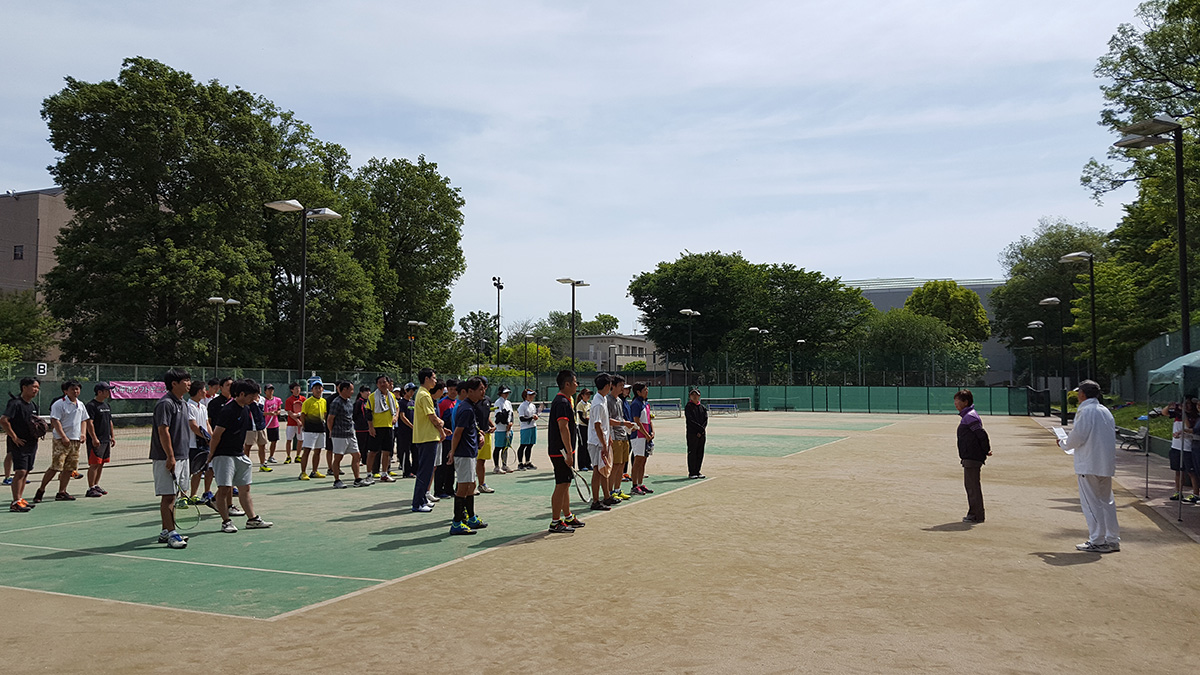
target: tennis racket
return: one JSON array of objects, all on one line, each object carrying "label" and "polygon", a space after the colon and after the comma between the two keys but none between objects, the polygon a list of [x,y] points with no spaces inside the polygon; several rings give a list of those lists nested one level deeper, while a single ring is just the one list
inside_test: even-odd
[{"label": "tennis racket", "polygon": [[569,462],[568,467],[572,473],[573,479],[573,484],[580,499],[586,504],[590,504],[591,500],[590,485],[587,479]]},{"label": "tennis racket", "polygon": [[176,495],[173,505],[173,518],[177,529],[189,530],[195,527],[200,521],[200,510],[198,505],[191,504],[189,499],[190,477],[186,475],[176,475]]}]

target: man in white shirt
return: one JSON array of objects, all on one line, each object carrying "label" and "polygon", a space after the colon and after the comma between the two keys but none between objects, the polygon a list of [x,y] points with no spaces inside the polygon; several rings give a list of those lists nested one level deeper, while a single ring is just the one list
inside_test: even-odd
[{"label": "man in white shirt", "polygon": [[55,497],[55,501],[75,501],[74,497],[67,492],[68,484],[77,468],[80,448],[90,418],[84,402],[79,399],[81,388],[79,382],[71,380],[62,383],[63,397],[54,402],[51,408],[51,425],[53,432],[53,446],[51,465],[44,474],[40,488],[35,492],[34,503],[40,503],[44,497],[46,488],[56,474],[59,473],[59,490]]},{"label": "man in white shirt", "polygon": [[1089,529],[1089,540],[1076,546],[1078,551],[1105,553],[1120,551],[1120,541],[1112,483],[1115,467],[1116,442],[1115,423],[1112,414],[1101,402],[1100,386],[1092,380],[1084,380],[1078,387],[1080,401],[1071,433],[1059,444],[1065,449],[1073,451],[1075,472],[1078,480],[1081,507]]},{"label": "man in white shirt", "polygon": [[600,373],[595,377],[596,394],[593,399],[589,411],[588,450],[593,469],[592,482],[592,510],[607,511],[619,501],[607,493],[608,476],[614,471],[610,442],[611,434],[607,399],[611,391],[611,376],[606,373]]}]

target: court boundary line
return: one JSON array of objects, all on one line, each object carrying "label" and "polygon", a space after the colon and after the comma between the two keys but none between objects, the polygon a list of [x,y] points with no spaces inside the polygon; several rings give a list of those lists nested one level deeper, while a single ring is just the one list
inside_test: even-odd
[{"label": "court boundary line", "polygon": [[[474,558],[482,555],[540,537],[545,537],[553,534],[545,530],[540,530],[467,555],[384,582],[293,610],[262,620],[268,622],[274,622],[365,594],[369,592],[382,589]],[[716,479],[696,480],[672,490],[641,499],[629,505],[642,504],[652,500],[674,494],[701,484],[709,483]],[[576,516],[583,520],[590,520],[597,517],[613,513],[618,513],[626,509],[618,509],[605,512],[593,512],[585,516]]]},{"label": "court boundary line", "polygon": [[195,614],[211,617],[245,619],[257,621],[261,621],[265,619],[240,615],[226,614],[195,609],[156,605],[118,599],[79,595],[41,589],[27,588],[0,584],[0,589],[50,595],[65,598],[92,600],[107,603],[111,603],[126,606]]},{"label": "court boundary line", "polygon": [[842,441],[849,440],[850,436],[846,436],[808,448],[803,449],[778,458],[781,459],[789,458],[802,453],[815,449],[828,446]]},{"label": "court boundary line", "polygon": [[0,536],[7,534],[60,526],[84,524],[104,520],[128,517],[134,515],[146,515],[146,512],[132,512],[130,513],[116,514],[105,516],[101,516],[84,520],[80,520],[57,523],[52,523],[0,531]]}]

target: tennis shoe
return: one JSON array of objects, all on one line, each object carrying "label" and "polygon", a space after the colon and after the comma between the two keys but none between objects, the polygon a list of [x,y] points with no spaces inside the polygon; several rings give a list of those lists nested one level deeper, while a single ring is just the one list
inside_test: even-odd
[{"label": "tennis shoe", "polygon": [[367,479],[359,478],[354,480],[353,487],[368,487],[372,484],[366,480]]},{"label": "tennis shoe", "polygon": [[5,477],[3,480],[2,484],[5,486],[9,486],[11,485],[13,481],[12,477]]},{"label": "tennis shoe", "polygon": [[609,506],[613,506],[619,504],[621,500],[611,496],[605,498],[602,502],[605,505]]},{"label": "tennis shoe", "polygon": [[565,519],[564,522],[568,525],[576,529],[583,528],[586,524],[573,514],[572,514],[570,518]]},{"label": "tennis shoe", "polygon": [[590,509],[596,511],[610,511],[611,507],[603,502],[595,501],[590,505]]},{"label": "tennis shoe", "polygon": [[1076,545],[1076,550],[1086,552],[1105,553],[1113,551],[1110,545],[1103,543],[1095,543],[1089,541]]},{"label": "tennis shoe", "polygon": [[527,463],[526,466],[527,470],[537,470],[537,467],[531,463]]},{"label": "tennis shoe", "polygon": [[514,471],[506,464],[502,466],[501,471],[504,473],[511,473]]},{"label": "tennis shoe", "polygon": [[393,483],[397,480],[390,474],[386,474],[380,476],[379,482],[388,483]]},{"label": "tennis shoe", "polygon": [[[335,480],[332,487],[335,489],[343,489],[347,487],[343,481],[339,480]],[[358,485],[358,481],[356,481],[356,486]]]},{"label": "tennis shoe", "polygon": [[19,501],[14,501],[10,503],[10,512],[16,512],[23,513],[31,511],[31,507],[26,504],[21,503],[25,500],[21,500]]},{"label": "tennis shoe", "polygon": [[216,496],[210,491],[205,491],[202,496],[202,500],[205,502],[209,502],[213,500]]},{"label": "tennis shoe", "polygon": [[1196,495],[1195,493],[1184,498],[1190,503],[1195,504],[1200,501],[1200,496]]},{"label": "tennis shoe", "polygon": [[478,516],[471,516],[466,522],[467,526],[475,530],[487,528],[488,524],[480,519]]},{"label": "tennis shoe", "polygon": [[99,491],[102,495],[106,495],[109,493],[99,485],[97,485],[93,487],[95,487],[97,491]]},{"label": "tennis shoe", "polygon": [[642,491],[643,496],[644,495],[648,494],[652,494],[654,491],[643,484],[643,485],[640,486]]},{"label": "tennis shoe", "polygon": [[264,521],[261,516],[257,516],[247,520],[246,525],[247,529],[264,529],[272,527],[274,523],[270,521]]},{"label": "tennis shoe", "polygon": [[629,500],[632,496],[618,490],[614,495],[617,498],[621,500]]},{"label": "tennis shoe", "polygon": [[71,475],[72,480],[73,479],[79,479],[83,477],[81,473],[77,471],[73,471]]},{"label": "tennis shoe", "polygon": [[235,533],[239,530],[232,522],[231,520],[226,520],[221,524],[220,531],[223,533]]},{"label": "tennis shoe", "polygon": [[381,475],[380,473],[374,473],[370,475],[371,478],[378,479],[382,476]]},{"label": "tennis shoe", "polygon": [[84,496],[88,498],[97,498],[103,496],[97,490],[94,486],[89,488],[86,492]]},{"label": "tennis shoe", "polygon": [[397,471],[392,470],[388,470],[387,475],[390,477],[396,477],[401,476],[401,473]]},{"label": "tennis shoe", "polygon": [[302,473],[298,476],[298,480],[305,481],[307,481],[311,479],[307,473]]},{"label": "tennis shoe", "polygon": [[1180,492],[1176,492],[1169,497],[1169,499],[1173,501],[1177,501],[1181,499],[1182,498],[1182,494]]},{"label": "tennis shoe", "polygon": [[55,501],[74,501],[77,499],[68,493],[64,492],[58,492],[55,496]]},{"label": "tennis shoe", "polygon": [[479,492],[486,493],[490,494],[495,492],[495,490],[491,488],[485,483],[480,485]]},{"label": "tennis shoe", "polygon": [[315,470],[309,474],[311,478],[317,479],[321,479],[326,478],[326,475],[318,471]]},{"label": "tennis shoe", "polygon": [[561,521],[553,521],[549,527],[548,531],[552,533],[570,533],[574,532],[575,528],[569,524]]},{"label": "tennis shoe", "polygon": [[412,508],[412,512],[419,513],[428,513],[432,511],[433,507],[427,504],[423,504]]},{"label": "tennis shoe", "polygon": [[44,498],[45,494],[45,489],[40,489],[35,492],[33,503],[36,504],[41,503]]},{"label": "tennis shoe", "polygon": [[265,465],[261,465],[259,469],[259,472],[271,472],[274,470],[270,467]]},{"label": "tennis shoe", "polygon": [[177,533],[171,533],[165,542],[170,549],[183,549],[187,547],[188,543],[187,538]]},{"label": "tennis shoe", "polygon": [[277,464],[278,462],[274,457],[270,457],[267,459],[267,463],[272,464]]},{"label": "tennis shoe", "polygon": [[452,523],[449,533],[452,535],[472,535],[476,533],[471,527],[464,523],[456,521]]},{"label": "tennis shoe", "polygon": [[232,495],[234,496],[238,496],[239,492],[237,487],[233,487],[232,490]]},{"label": "tennis shoe", "polygon": [[[158,536],[158,543],[169,543],[169,541],[172,531],[162,530]],[[188,542],[188,537],[180,535],[175,531],[176,536],[179,536],[184,542]]]},{"label": "tennis shoe", "polygon": [[292,459],[290,456],[288,457],[286,457],[283,463],[284,464],[291,464],[293,460]]},{"label": "tennis shoe", "polygon": [[632,482],[632,479],[629,474],[623,474],[622,482]]},{"label": "tennis shoe", "polygon": [[235,505],[231,505],[229,508],[228,513],[231,516],[244,516],[245,514],[243,510],[239,507]]},{"label": "tennis shoe", "polygon": [[440,498],[434,495],[430,492],[427,492],[426,497],[425,495],[426,502],[431,504],[439,502]]}]

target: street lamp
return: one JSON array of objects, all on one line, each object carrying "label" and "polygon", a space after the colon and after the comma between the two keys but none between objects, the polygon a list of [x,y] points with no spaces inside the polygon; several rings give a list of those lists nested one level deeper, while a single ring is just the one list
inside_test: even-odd
[{"label": "street lamp", "polygon": [[299,367],[299,375],[302,380],[305,366],[306,320],[307,296],[307,224],[309,220],[327,220],[338,219],[342,216],[329,208],[321,208],[307,209],[295,199],[267,202],[264,207],[280,212],[300,212],[300,217],[302,254],[301,259],[301,281]]},{"label": "street lamp", "polygon": [[501,331],[501,292],[504,286],[499,276],[492,278],[493,284],[497,291],[497,304],[496,327],[496,333],[497,337],[495,365],[498,370],[499,366],[500,347]]},{"label": "street lamp", "polygon": [[214,377],[219,367],[220,326],[222,315],[221,306],[235,306],[240,305],[239,301],[231,298],[229,299],[214,296],[207,299],[208,303],[216,306],[216,329],[215,354]]},{"label": "street lamp", "polygon": [[1067,407],[1065,359],[1064,328],[1065,321],[1064,312],[1064,306],[1058,297],[1047,297],[1038,302],[1040,306],[1051,307],[1057,306],[1059,309],[1059,329],[1060,363],[1061,422],[1064,427],[1067,423]]},{"label": "street lamp", "polygon": [[[1152,119],[1141,121],[1120,129],[1124,136],[1113,145],[1117,147],[1129,149],[1144,148],[1170,142],[1163,134],[1171,133],[1173,137],[1175,161],[1177,241],[1179,260],[1180,306],[1181,312],[1182,350],[1185,355],[1191,352],[1190,325],[1190,305],[1188,281],[1186,230],[1185,218],[1186,214],[1183,154],[1183,127],[1171,117],[1166,115],[1159,115]],[[1095,355],[1093,342],[1093,359]],[[1093,341],[1095,335],[1093,326]]]},{"label": "street lamp", "polygon": [[1030,388],[1033,389],[1035,384],[1034,379],[1034,356],[1032,343],[1034,342],[1035,338],[1027,335],[1021,338],[1022,342],[1025,342],[1030,349]]},{"label": "street lamp", "polygon": [[[1044,384],[1046,389],[1049,390],[1048,381],[1048,361],[1046,349],[1047,349],[1048,340],[1043,332],[1043,341],[1042,345],[1043,357]],[[1044,329],[1044,322],[1038,320],[1027,322],[1027,329]]]},{"label": "street lamp", "polygon": [[[795,384],[794,376],[793,353],[792,355],[793,349],[791,345],[789,345],[789,371],[790,375],[789,379],[789,383],[794,386]],[[797,339],[794,344],[801,346],[807,342],[803,339]]]},{"label": "street lamp", "polygon": [[759,348],[762,341],[763,337],[769,334],[769,330],[764,328],[750,327],[749,332],[756,334],[759,338],[755,344],[755,354],[754,365],[755,369],[754,376],[754,382],[756,386],[760,383],[759,360]]},{"label": "street lamp", "polygon": [[565,284],[569,284],[572,288],[571,325],[571,332],[572,336],[571,345],[571,370],[575,371],[575,342],[576,334],[575,311],[576,297],[575,288],[589,286],[589,284],[581,280],[577,280],[569,278],[560,278],[555,281]]},{"label": "street lamp", "polygon": [[523,383],[523,388],[522,397],[524,390],[528,390],[528,356],[527,345],[530,335],[526,333],[522,335],[523,339],[523,370],[524,374]]},{"label": "street lamp", "polygon": [[409,367],[410,377],[410,381],[416,382],[415,373],[413,369],[413,353],[417,330],[428,325],[425,321],[408,320],[407,324],[410,328],[408,339],[410,344]]},{"label": "street lamp", "polygon": [[688,325],[689,331],[689,352],[688,369],[685,370],[685,387],[689,386],[688,377],[688,371],[694,369],[693,354],[693,338],[692,334],[694,318],[702,314],[698,311],[686,308],[680,310],[680,314],[689,317]]},{"label": "street lamp", "polygon": [[[1089,361],[1089,379],[1095,379],[1098,359],[1097,344],[1094,265],[1094,254],[1083,251],[1068,254],[1061,257],[1059,263],[1088,262],[1090,298],[1091,336],[1091,357]],[[1183,317],[1187,321],[1187,311],[1185,307]],[[1187,333],[1187,324],[1184,324],[1184,332]],[[1183,293],[1186,297],[1186,288]]]}]

